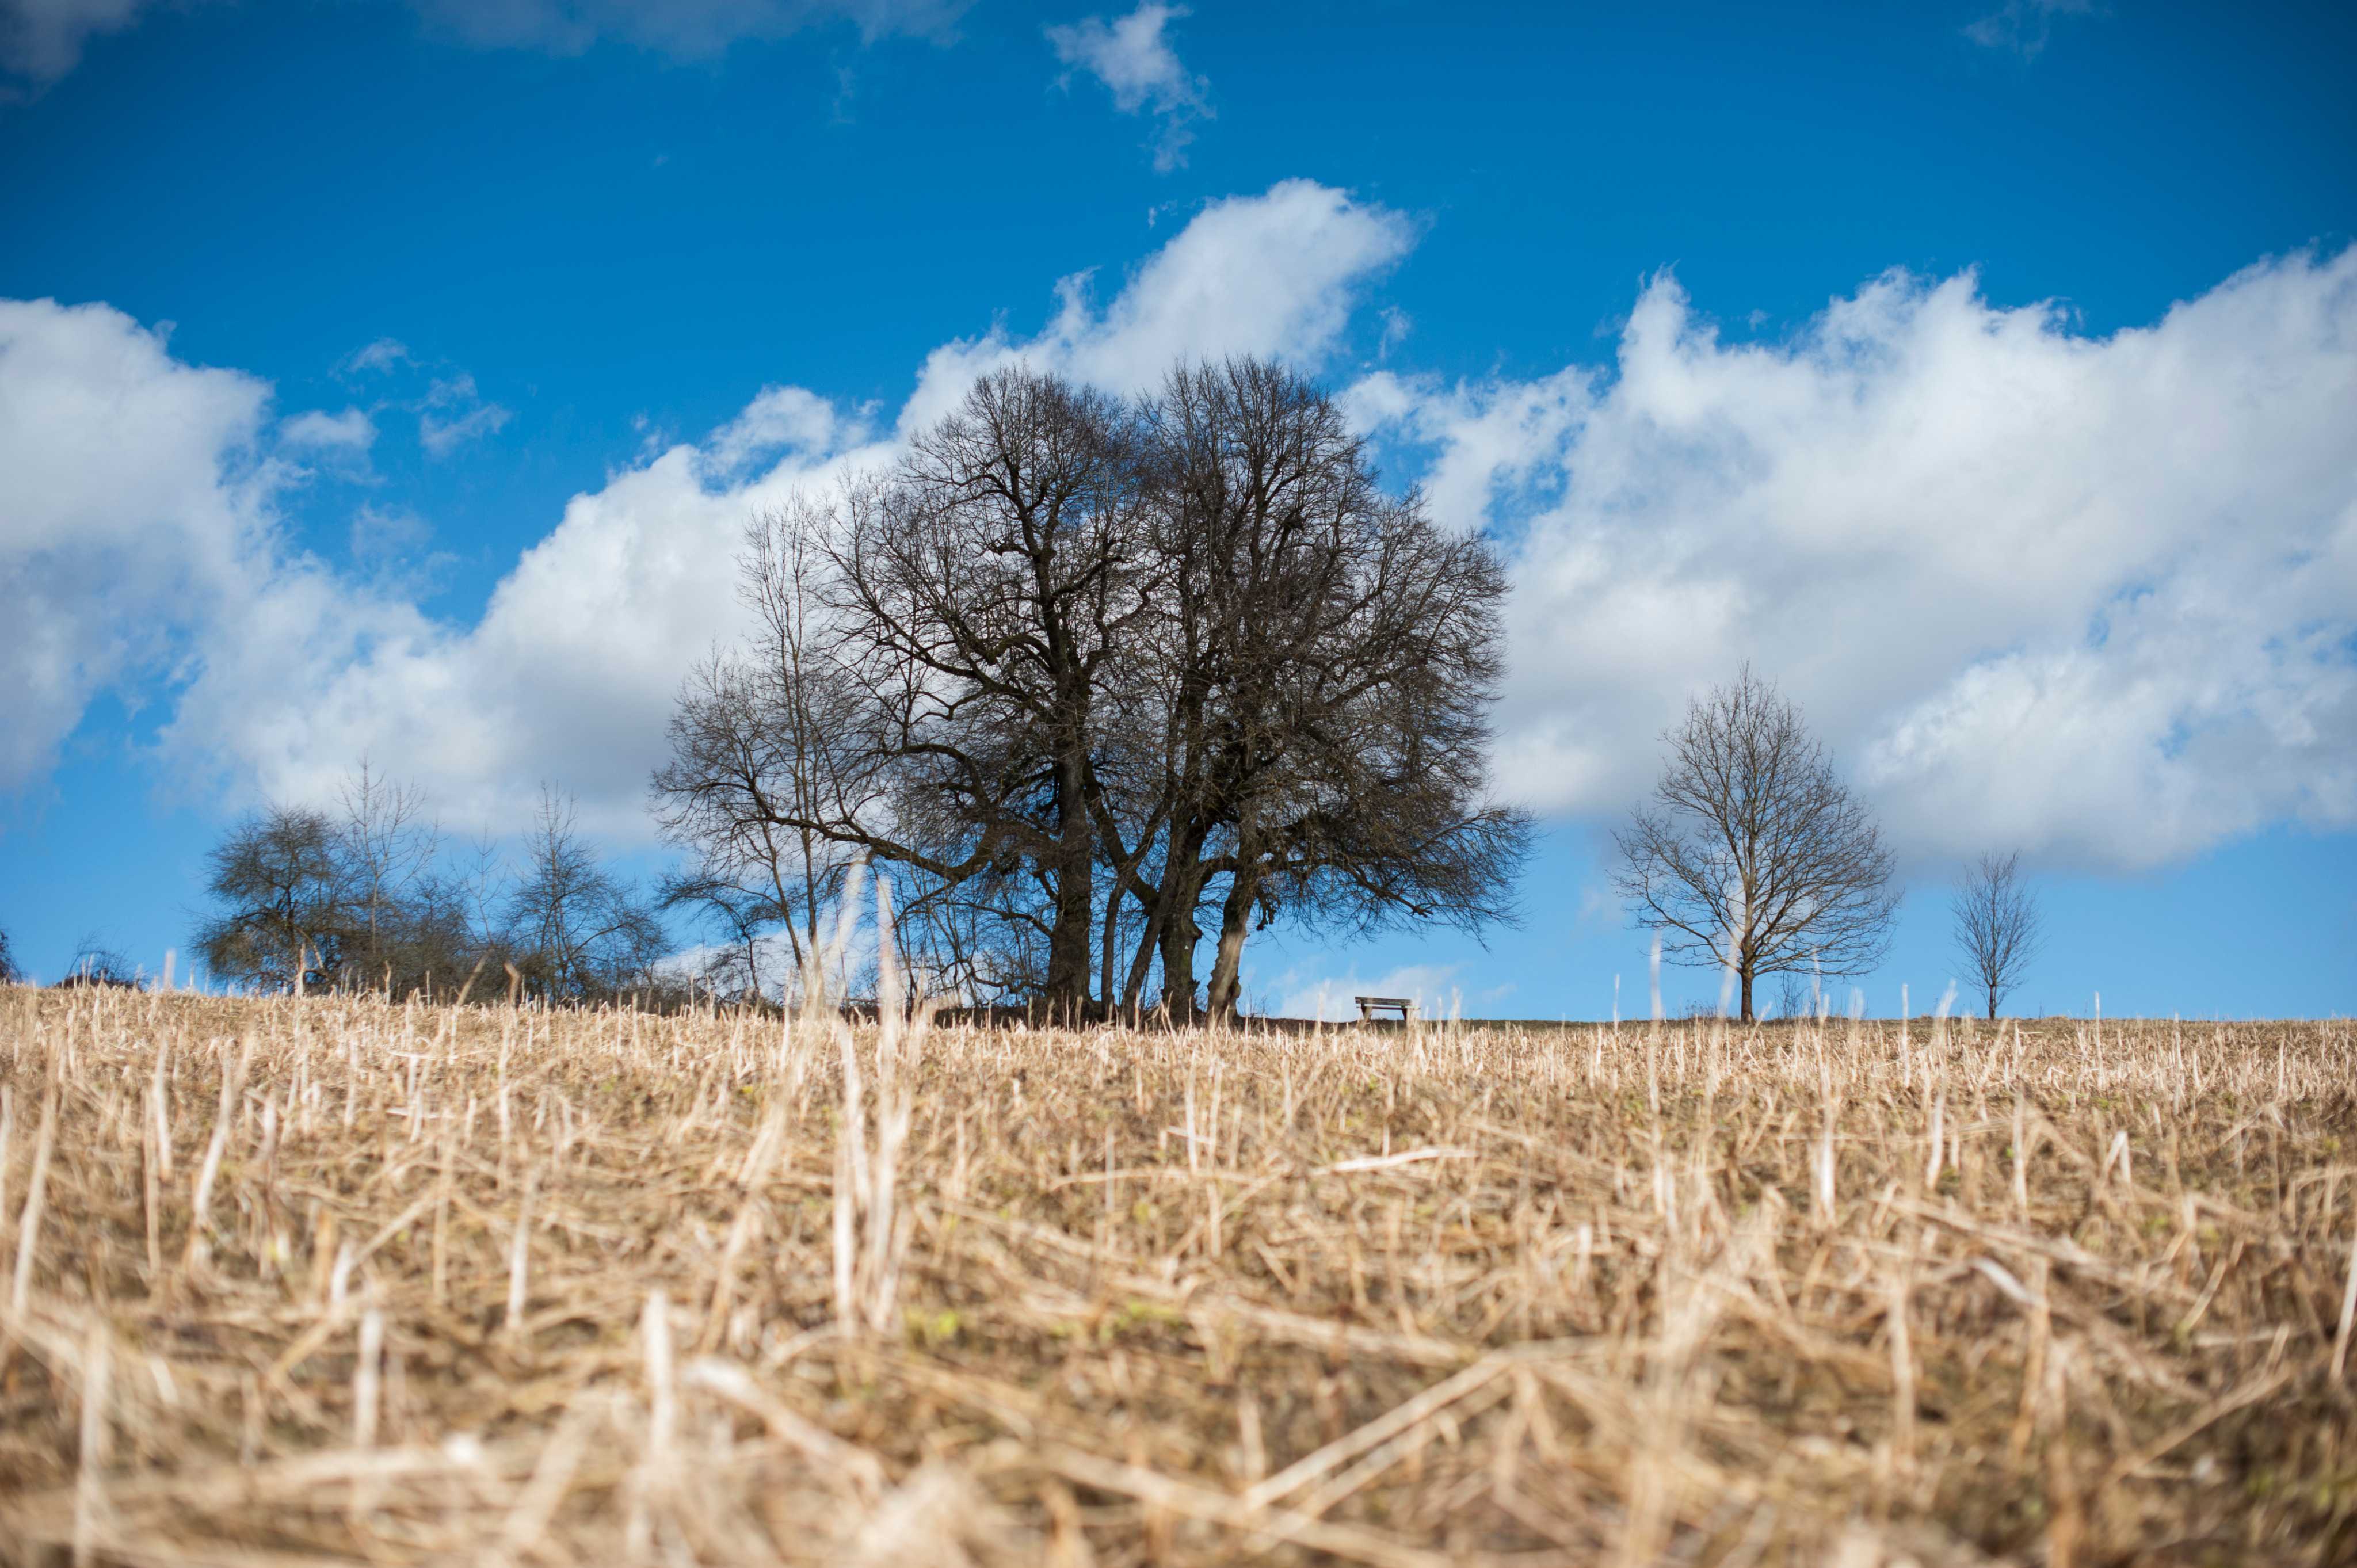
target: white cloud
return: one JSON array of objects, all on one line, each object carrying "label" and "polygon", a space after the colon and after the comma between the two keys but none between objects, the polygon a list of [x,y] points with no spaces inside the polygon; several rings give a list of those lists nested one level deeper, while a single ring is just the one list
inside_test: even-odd
[{"label": "white cloud", "polygon": [[[802,388],[769,387],[704,442],[665,448],[571,502],[554,532],[522,557],[473,628],[442,628],[379,611],[346,626],[324,577],[292,577],[273,618],[259,618],[233,650],[219,650],[182,702],[173,741],[186,755],[231,757],[277,795],[317,795],[363,748],[427,782],[456,821],[519,821],[543,778],[561,779],[580,796],[585,822],[613,836],[642,841],[650,830],[641,802],[678,684],[694,660],[737,628],[732,560],[748,516],[893,450],[864,410],[843,411]],[[893,429],[929,420],[963,392],[977,371],[1018,359],[1123,389],[1149,382],[1177,353],[1276,353],[1310,361],[1331,351],[1364,285],[1411,242],[1403,219],[1304,182],[1289,182],[1266,194],[1213,205],[1145,264],[1101,313],[1072,286],[1049,331],[1019,343],[999,334],[938,350]]]},{"label": "white cloud", "polygon": [[792,452],[823,452],[860,444],[869,435],[864,419],[845,416],[829,402],[804,389],[789,385],[765,387],[733,420],[712,434],[704,446],[703,466],[708,476],[724,478],[744,476],[762,460]]},{"label": "white cloud", "polygon": [[[2019,843],[2048,865],[2149,866],[2287,818],[2347,829],[2357,814],[2357,251],[2259,264],[2145,328],[2090,339],[2050,309],[1993,307],[1970,279],[1880,278],[1780,346],[1727,346],[1666,279],[1643,293],[1622,335],[1616,369],[1449,386],[1378,371],[1347,393],[1361,424],[1428,454],[1427,489],[1444,518],[1495,521],[1518,551],[1500,761],[1508,790],[1553,814],[1614,816],[1646,789],[1684,697],[1751,659],[1798,699],[1917,857]],[[282,549],[270,508],[307,415],[274,427],[261,381],[173,361],[158,338],[104,306],[0,306],[0,584],[19,613],[0,622],[0,785],[36,780],[94,692],[168,676],[167,756],[240,791],[316,796],[363,749],[428,783],[453,822],[511,825],[545,777],[569,784],[596,831],[643,843],[642,791],[680,677],[736,625],[730,560],[748,514],[891,451],[898,434],[939,415],[978,371],[1019,360],[1125,392],[1151,382],[1176,354],[1258,353],[1329,363],[1371,282],[1414,243],[1407,219],[1303,181],[1207,207],[1099,309],[1074,278],[1047,329],[1026,340],[1000,332],[937,349],[898,413],[839,408],[802,389],[770,386],[704,441],[656,450],[571,503],[468,627],[431,621],[385,576],[358,582]],[[417,519],[355,524],[388,557],[430,536]]]},{"label": "white cloud", "polygon": [[1494,520],[1520,536],[1501,762],[1506,789],[1550,813],[1615,815],[1648,789],[1684,698],[1750,660],[1794,696],[1874,797],[1907,852],[1925,858],[2017,843],[2050,864],[2116,870],[2161,865],[2276,821],[2357,827],[2357,249],[2255,265],[2149,328],[2089,339],[2050,306],[1993,307],[1968,275],[1934,283],[1892,274],[1833,306],[1788,346],[1726,346],[1667,279],[1645,290],[1621,338],[1617,376],[1572,369],[1541,381],[1441,387],[1379,374],[1352,391],[1362,422],[1433,447],[1430,493],[1447,516]]},{"label": "white cloud", "polygon": [[466,443],[496,433],[512,417],[511,412],[500,405],[481,403],[472,375],[461,374],[451,379],[435,381],[422,406],[420,417],[420,442],[428,456],[444,457]]},{"label": "white cloud", "polygon": [[[1165,172],[1185,164],[1184,149],[1194,138],[1192,121],[1216,117],[1207,97],[1208,81],[1186,70],[1164,33],[1169,21],[1190,15],[1189,8],[1145,0],[1135,12],[1108,23],[1095,15],[1071,26],[1050,26],[1045,31],[1060,61],[1090,71],[1112,91],[1116,109],[1129,114],[1150,109],[1161,124],[1155,148],[1155,167]],[[1060,81],[1069,85],[1070,72]]]},{"label": "white cloud", "polygon": [[1982,47],[2014,51],[2025,60],[2035,59],[2050,40],[2054,18],[2059,16],[2089,14],[2093,8],[2093,0],[2007,0],[2002,7],[1968,24],[1963,30],[1966,38]]},{"label": "white cloud", "polygon": [[1308,180],[1283,180],[1262,196],[1231,198],[1210,205],[1134,273],[1114,300],[1100,313],[1092,307],[1090,274],[1069,276],[1057,285],[1058,316],[1037,337],[1019,342],[1000,332],[945,345],[928,357],[917,392],[900,415],[903,428],[939,417],[980,373],[1019,360],[1124,392],[1151,385],[1178,355],[1266,354],[1314,368],[1334,352],[1368,284],[1406,254],[1416,240],[1415,224],[1401,213]]},{"label": "white cloud", "polygon": [[[682,445],[614,478],[598,492],[575,497],[554,532],[523,554],[471,629],[379,613],[356,624],[325,577],[287,578],[269,617],[249,627],[233,648],[218,649],[182,702],[171,740],[185,754],[226,757],[253,770],[267,793],[314,798],[363,749],[426,782],[455,820],[511,826],[521,821],[544,778],[560,780],[579,796],[586,826],[637,843],[650,832],[640,802],[678,683],[693,663],[737,628],[732,558],[748,515],[881,450],[794,447],[743,483],[721,484],[711,449]],[[286,671],[305,671],[300,687],[286,690]]]},{"label": "white cloud", "polygon": [[[0,70],[40,88],[68,74],[79,61],[84,45],[93,36],[128,28],[151,0],[0,0]],[[0,90],[0,100],[12,95]]]},{"label": "white cloud", "polygon": [[809,28],[844,22],[855,24],[866,39],[899,35],[944,40],[972,0],[410,0],[423,16],[467,42],[482,47],[528,47],[562,54],[578,53],[605,38],[687,59],[718,56],[738,40],[776,40]]},{"label": "white cloud", "polygon": [[281,422],[278,437],[285,446],[364,456],[379,434],[371,417],[360,409],[349,407],[339,413],[331,415],[322,411],[311,411]]},{"label": "white cloud", "polygon": [[93,694],[140,671],[169,667],[244,596],[242,567],[266,532],[268,497],[284,476],[253,455],[266,411],[268,387],[238,372],[188,367],[171,359],[161,338],[104,306],[65,306],[47,301],[0,301],[0,601],[9,607],[0,618],[0,789],[16,790],[42,777]]},{"label": "white cloud", "polygon": [[339,368],[348,372],[386,371],[411,360],[407,347],[395,338],[385,337],[374,340],[354,352],[342,361]]}]

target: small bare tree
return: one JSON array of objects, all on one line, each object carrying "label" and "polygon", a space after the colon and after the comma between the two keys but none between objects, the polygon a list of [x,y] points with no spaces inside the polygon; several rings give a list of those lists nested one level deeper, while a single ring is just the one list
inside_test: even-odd
[{"label": "small bare tree", "polygon": [[880,785],[862,774],[865,715],[847,675],[823,648],[820,589],[825,530],[834,520],[804,498],[786,510],[759,518],[746,531],[738,596],[757,618],[757,630],[742,648],[699,664],[684,684],[670,726],[673,757],[651,780],[657,820],[668,840],[693,852],[694,860],[663,885],[663,903],[698,908],[723,929],[731,950],[741,952],[746,990],[763,990],[759,963],[762,932],[782,928],[792,954],[787,982],[802,972],[856,850],[820,830],[823,822],[855,820],[873,804]]},{"label": "small bare tree", "polygon": [[665,946],[665,937],[651,909],[625,884],[601,866],[595,846],[577,830],[572,799],[544,784],[542,801],[523,846],[524,865],[507,893],[505,940],[531,994],[548,1001],[596,1001],[642,981]]},{"label": "small bare tree", "polygon": [[194,945],[213,974],[300,995],[309,984],[328,984],[339,968],[350,923],[334,825],[324,813],[307,808],[274,803],[239,822],[207,854],[210,875],[206,890],[225,910],[199,924]]},{"label": "small bare tree", "polygon": [[1818,969],[1834,976],[1868,970],[1885,953],[1900,894],[1889,886],[1894,864],[1870,812],[1838,779],[1822,746],[1810,736],[1796,707],[1746,665],[1734,684],[1689,702],[1684,723],[1663,736],[1672,750],[1651,807],[1639,807],[1629,828],[1613,835],[1625,862],[1616,885],[1641,924],[1663,933],[1663,955],[1690,966],[1727,968],[1740,986],[1742,1021],[1753,1020],[1753,982],[1763,975]]},{"label": "small bare tree", "polygon": [[365,754],[339,788],[339,818],[333,821],[351,929],[344,957],[348,967],[363,982],[376,979],[380,967],[421,968],[417,930],[421,893],[440,851],[440,825],[426,816],[425,792],[415,782],[396,783],[377,773]]},{"label": "small bare tree", "polygon": [[2004,855],[1986,851],[1960,878],[1952,897],[1954,943],[1976,985],[1986,995],[1987,1019],[1995,1020],[2005,994],[2017,988],[2044,943],[2042,915],[2019,875],[2018,852]]}]

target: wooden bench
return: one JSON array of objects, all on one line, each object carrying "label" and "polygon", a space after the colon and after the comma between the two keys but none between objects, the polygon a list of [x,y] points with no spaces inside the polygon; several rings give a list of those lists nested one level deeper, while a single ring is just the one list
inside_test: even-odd
[{"label": "wooden bench", "polygon": [[1376,1011],[1396,1012],[1402,1023],[1415,1023],[1420,1016],[1420,1005],[1415,999],[1366,996],[1357,996],[1353,999],[1360,1009],[1361,1021],[1372,1021]]}]

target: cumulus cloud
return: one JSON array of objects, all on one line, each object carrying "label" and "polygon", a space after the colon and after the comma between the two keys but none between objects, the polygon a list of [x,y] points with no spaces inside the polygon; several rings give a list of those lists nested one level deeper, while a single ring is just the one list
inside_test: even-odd
[{"label": "cumulus cloud", "polygon": [[[1728,344],[1667,277],[1637,300],[1610,367],[1453,384],[1377,370],[1346,392],[1359,423],[1415,460],[1442,517],[1496,528],[1514,556],[1501,781],[1509,794],[1562,818],[1615,816],[1647,789],[1684,698],[1752,660],[1801,703],[1913,857],[2019,844],[2047,866],[2149,867],[2277,821],[2357,827],[2357,250],[2257,264],[2147,327],[2092,338],[2054,308],[1992,306],[1970,278],[1881,277],[1778,344]],[[0,305],[0,585],[16,614],[0,622],[0,787],[36,781],[97,691],[168,700],[167,760],[246,792],[317,797],[364,749],[428,783],[454,822],[517,823],[543,778],[568,783],[596,831],[643,843],[642,791],[680,677],[737,625],[730,561],[748,516],[889,454],[983,371],[1021,360],[1124,392],[1150,383],[1176,354],[1258,353],[1328,367],[1374,281],[1415,243],[1408,219],[1304,181],[1209,206],[1099,306],[1085,276],[1064,281],[1054,318],[1029,338],[997,331],[936,349],[900,410],[845,409],[799,387],[770,386],[705,438],[652,451],[570,504],[468,626],[428,618],[388,574],[356,581],[280,544],[273,499],[343,413],[272,422],[264,383],[173,360],[159,338],[103,306]],[[431,537],[426,521],[389,511],[354,524],[376,559]]]},{"label": "cumulus cloud", "polygon": [[2050,865],[2113,871],[2158,865],[2276,821],[2357,827],[2357,250],[2255,265],[2148,328],[2084,338],[2052,306],[1992,306],[1968,274],[1936,282],[1894,274],[1835,304],[1789,344],[1728,346],[1666,277],[1645,290],[1621,335],[1617,370],[1448,386],[1378,373],[1352,391],[1362,422],[1430,451],[1429,491],[1444,513],[1506,532],[1518,553],[1501,755],[1505,788],[1545,811],[1574,816],[1619,812],[1648,788],[1684,699],[1751,660],[1803,705],[1917,857],[2018,844]]},{"label": "cumulus cloud", "polygon": [[[1169,21],[1190,15],[1189,8],[1145,0],[1135,12],[1110,22],[1093,15],[1074,25],[1049,27],[1045,32],[1061,62],[1091,72],[1111,91],[1117,110],[1132,114],[1150,110],[1160,124],[1154,154],[1156,168],[1164,173],[1185,164],[1184,149],[1194,138],[1193,121],[1216,117],[1208,99],[1208,81],[1186,70],[1164,32]],[[1069,86],[1069,70],[1059,83]]]},{"label": "cumulus cloud", "polygon": [[[680,445],[572,500],[553,533],[524,553],[472,628],[383,618],[357,633],[326,583],[290,583],[273,618],[251,626],[234,648],[219,650],[181,702],[171,741],[182,752],[236,758],[273,794],[316,797],[364,749],[426,782],[454,819],[511,827],[521,822],[541,779],[560,779],[579,796],[585,826],[638,842],[650,831],[640,804],[678,684],[695,660],[737,630],[732,558],[748,516],[881,451],[792,449],[744,483],[722,483],[704,447]],[[289,669],[307,672],[301,692],[272,697]]]},{"label": "cumulus cloud", "polygon": [[800,387],[770,386],[705,439],[663,448],[570,503],[551,534],[524,553],[472,628],[434,623],[375,584],[354,585],[309,563],[271,563],[266,590],[242,612],[235,635],[209,638],[166,739],[180,767],[222,766],[274,796],[319,797],[362,750],[427,783],[452,821],[514,825],[544,778],[561,779],[579,795],[585,824],[622,839],[644,842],[643,792],[680,681],[695,660],[737,630],[732,558],[749,516],[892,454],[898,433],[947,407],[978,371],[1018,360],[1125,389],[1153,380],[1176,353],[1271,353],[1313,364],[1332,352],[1366,284],[1406,250],[1413,235],[1398,216],[1299,181],[1217,205],[1200,214],[1099,310],[1072,282],[1049,328],[1027,341],[998,333],[937,352],[897,420],[837,406]]},{"label": "cumulus cloud", "polygon": [[1116,296],[1102,312],[1093,307],[1091,274],[1070,276],[1057,285],[1058,314],[1036,338],[1017,341],[1001,331],[945,345],[928,357],[915,394],[901,413],[903,426],[938,418],[979,373],[1023,360],[1124,392],[1150,385],[1178,355],[1266,354],[1314,368],[1336,351],[1366,285],[1406,254],[1417,239],[1415,223],[1403,214],[1307,179],[1283,180],[1262,196],[1232,198],[1210,205],[1133,274]]},{"label": "cumulus cloud", "polygon": [[9,607],[0,618],[0,789],[16,790],[43,776],[92,695],[140,671],[172,666],[244,596],[242,568],[266,532],[269,497],[283,477],[255,454],[270,395],[264,382],[232,371],[195,368],[172,360],[161,338],[104,306],[65,306],[46,301],[0,301],[0,601]]},{"label": "cumulus cloud", "polygon": [[791,453],[832,451],[864,442],[868,435],[866,419],[856,413],[848,415],[817,394],[797,386],[765,387],[734,419],[713,433],[703,446],[704,471],[725,479],[745,477],[761,465]]},{"label": "cumulus cloud", "polygon": [[774,40],[813,27],[849,21],[869,40],[892,34],[944,40],[972,0],[411,0],[427,21],[478,47],[527,47],[561,54],[578,53],[605,38],[687,59],[716,57],[738,40]]}]

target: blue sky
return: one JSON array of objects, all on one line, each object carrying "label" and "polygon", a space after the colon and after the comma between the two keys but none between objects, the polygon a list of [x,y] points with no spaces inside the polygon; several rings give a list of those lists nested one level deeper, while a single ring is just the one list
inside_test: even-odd
[{"label": "blue sky", "polygon": [[[1415,932],[1345,948],[1280,930],[1252,956],[1254,994],[1295,1011],[1372,984],[1459,995],[1467,1011],[1536,1017],[1643,1008],[1644,945],[1608,897],[1598,836],[1645,789],[1684,696],[1750,659],[1803,704],[1900,846],[1911,897],[1890,963],[1861,983],[1877,1014],[1946,983],[1944,883],[1978,847],[2019,845],[2048,897],[2055,937],[2021,1001],[2042,1009],[2317,1015],[2357,1007],[2357,16],[2344,6],[1995,5],[1119,8],[765,0],[250,3],[0,0],[0,922],[32,969],[54,974],[91,933],[151,964],[186,938],[204,844],[254,800],[319,798],[360,753],[428,787],[455,835],[511,831],[544,778],[562,780],[627,865],[657,868],[642,794],[679,673],[730,626],[726,554],[749,510],[888,450],[975,370],[1017,355],[1127,390],[1181,352],[1273,352],[1315,371],[1448,521],[1493,528],[1516,562],[1499,785],[1548,822],[1518,929],[1477,942]],[[1670,974],[1670,1004],[1717,995],[1716,979]]]}]

